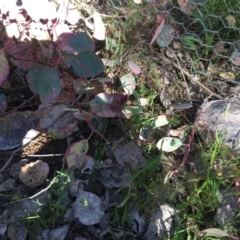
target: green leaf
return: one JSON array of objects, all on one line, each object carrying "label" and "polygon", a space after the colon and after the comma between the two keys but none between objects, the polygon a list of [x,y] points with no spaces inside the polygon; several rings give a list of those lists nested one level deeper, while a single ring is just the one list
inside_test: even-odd
[{"label": "green leaf", "polygon": [[71,63],[72,67],[76,74],[81,77],[93,77],[99,74],[104,71],[104,66],[101,60],[95,53],[89,51],[85,51],[80,53],[71,61]]},{"label": "green leaf", "polygon": [[173,34],[174,30],[172,26],[170,25],[164,25],[161,32],[159,34],[157,38],[157,44],[161,47],[166,47],[170,44],[173,39]]},{"label": "green leaf", "polygon": [[39,94],[39,83],[41,80],[42,72],[47,68],[41,65],[36,65],[38,66],[34,66],[29,69],[27,75],[27,79],[29,86],[30,90],[35,94]]},{"label": "green leaf", "polygon": [[39,96],[42,103],[45,104],[51,103],[55,101],[57,99],[61,92],[61,84],[59,76],[57,70],[54,68],[46,68],[42,73],[41,78],[38,78],[39,82]]},{"label": "green leaf", "polygon": [[74,50],[75,51],[79,53],[83,51],[92,51],[92,53],[95,49],[95,45],[94,41],[90,38],[88,34],[84,32],[81,32],[71,37],[70,38],[68,41],[69,44]]},{"label": "green leaf", "polygon": [[157,144],[157,148],[160,150],[164,151],[165,152],[171,152],[176,150],[182,145],[182,141],[180,139],[171,137],[165,137],[161,139],[160,139]]}]

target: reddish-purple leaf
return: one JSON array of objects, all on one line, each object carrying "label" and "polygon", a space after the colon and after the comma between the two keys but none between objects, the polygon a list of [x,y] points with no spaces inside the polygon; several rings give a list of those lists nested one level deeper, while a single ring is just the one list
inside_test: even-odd
[{"label": "reddish-purple leaf", "polygon": [[5,53],[3,49],[0,49],[0,85],[2,84],[7,77],[9,73],[9,65],[7,59],[5,55]]},{"label": "reddish-purple leaf", "polygon": [[101,93],[97,95],[96,95],[94,99],[90,101],[90,105],[91,111],[92,112],[98,116],[103,117],[116,117],[116,113],[111,110],[111,107],[110,107],[113,100],[113,98],[112,94]]},{"label": "reddish-purple leaf", "polygon": [[101,93],[97,95],[96,95],[94,99],[92,101],[91,99],[90,105],[91,111],[98,116],[105,117],[116,117],[118,113],[120,113],[122,109],[123,104],[126,102],[127,98],[128,97],[124,94],[120,93],[110,94],[105,93]]},{"label": "reddish-purple leaf", "polygon": [[140,68],[137,64],[130,60],[128,61],[128,65],[131,71],[136,74],[140,74],[141,73],[141,69]]},{"label": "reddish-purple leaf", "polygon": [[25,70],[27,70],[31,67],[39,64],[37,62],[38,54],[37,56],[38,51],[37,51],[32,43],[28,41],[22,42],[17,42],[13,39],[10,39],[8,43],[7,48],[5,48],[5,52],[12,57],[10,60],[14,65]]},{"label": "reddish-purple leaf", "polygon": [[161,32],[165,22],[165,19],[164,16],[161,23],[156,30],[154,35],[149,45],[150,47],[153,43],[157,38],[160,32]]},{"label": "reddish-purple leaf", "polygon": [[113,100],[110,106],[110,109],[114,112],[119,113],[117,112],[121,112],[123,104],[125,104],[127,100],[127,95],[120,93],[111,94],[113,95]]}]

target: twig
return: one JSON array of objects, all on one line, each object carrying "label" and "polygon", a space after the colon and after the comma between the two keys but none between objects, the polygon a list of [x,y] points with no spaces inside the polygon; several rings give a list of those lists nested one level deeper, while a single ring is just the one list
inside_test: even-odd
[{"label": "twig", "polygon": [[39,137],[42,133],[40,133],[38,134],[34,137],[33,138],[32,140],[18,148],[14,150],[9,158],[2,168],[0,169],[0,173],[4,173],[3,172],[11,162],[16,153],[18,153],[20,151],[29,144],[31,143],[29,142],[33,142],[31,141]]},{"label": "twig", "polygon": [[165,62],[169,64],[171,64],[175,67],[186,76],[193,82],[199,86],[211,95],[214,96],[219,99],[224,100],[224,98],[217,94],[213,92],[200,82],[195,78],[197,77],[192,76],[188,71],[184,69],[179,65],[167,58],[157,53],[158,57],[162,59]]},{"label": "twig", "polygon": [[66,154],[45,154],[41,155],[37,154],[38,155],[33,154],[35,155],[26,155],[29,157],[54,157],[63,156]]},{"label": "twig", "polygon": [[13,204],[24,201],[25,200],[31,200],[43,193],[47,191],[53,184],[54,182],[57,178],[57,176],[55,176],[47,187],[43,189],[37,193],[29,197],[21,199],[7,203],[1,205],[4,206],[5,206],[15,203]]},{"label": "twig", "polygon": [[[171,178],[175,173],[179,172],[179,171],[184,165],[186,161],[188,155],[190,151],[192,142],[194,138],[194,136],[196,132],[196,124],[198,123],[200,116],[202,112],[200,110],[194,122],[193,127],[193,128],[189,137],[188,141],[187,145],[186,143],[187,148],[184,154],[183,159],[178,169],[175,170],[169,173],[169,178]],[[203,108],[207,102],[210,97],[211,99],[211,95],[205,99],[203,104],[202,104],[201,108]]]}]

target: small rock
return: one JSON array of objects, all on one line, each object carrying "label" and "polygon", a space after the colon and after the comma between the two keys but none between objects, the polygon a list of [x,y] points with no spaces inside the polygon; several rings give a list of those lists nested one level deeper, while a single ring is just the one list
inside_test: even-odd
[{"label": "small rock", "polygon": [[175,224],[178,219],[177,218],[177,212],[175,208],[169,204],[165,204],[160,206],[160,209],[153,213],[152,219],[146,232],[143,237],[143,240],[155,240],[164,239],[164,237],[166,237],[170,238],[173,230],[173,224]]},{"label": "small rock", "polygon": [[219,203],[220,201],[220,206],[218,209],[216,214],[214,218],[217,223],[221,226],[224,226],[226,223],[231,221],[239,210],[238,211],[238,206],[237,199],[229,193],[225,191],[221,191],[223,192],[219,192],[218,197]]},{"label": "small rock", "polygon": [[37,187],[41,185],[46,179],[48,177],[49,171],[49,165],[41,160],[37,160],[36,162],[33,162],[26,165],[22,167],[21,168],[19,176],[20,180],[25,184],[31,187]]}]

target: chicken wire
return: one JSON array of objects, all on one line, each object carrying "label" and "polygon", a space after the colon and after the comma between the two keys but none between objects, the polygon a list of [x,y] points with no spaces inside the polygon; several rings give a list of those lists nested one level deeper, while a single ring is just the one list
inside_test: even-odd
[{"label": "chicken wire", "polygon": [[[148,4],[154,6],[158,13],[163,15],[165,19],[165,25],[168,24],[172,26],[174,30],[173,32],[169,33],[172,40],[167,50],[172,50],[176,53],[182,52],[187,54],[187,59],[180,59],[184,66],[190,65],[190,73],[207,77],[211,77],[222,80],[232,80],[237,84],[236,80],[240,80],[240,1],[234,0],[144,0]],[[119,4],[122,6],[126,6],[132,2],[140,2],[135,0],[110,0],[110,1],[115,9],[120,9]],[[181,43],[183,49],[177,49],[173,47],[176,42]],[[186,43],[186,39],[191,40],[190,43]]]},{"label": "chicken wire", "polygon": [[[228,0],[176,0],[160,1],[154,3],[159,13],[164,15],[165,19],[165,24],[170,24],[174,30],[171,37],[173,40],[169,47],[174,51],[174,43],[178,42],[181,43],[182,51],[188,54],[188,59],[181,59],[181,62],[185,65],[190,65],[190,72],[199,75],[209,76],[223,80],[240,80],[240,7],[240,1]],[[176,53],[180,51],[175,48]]]}]

